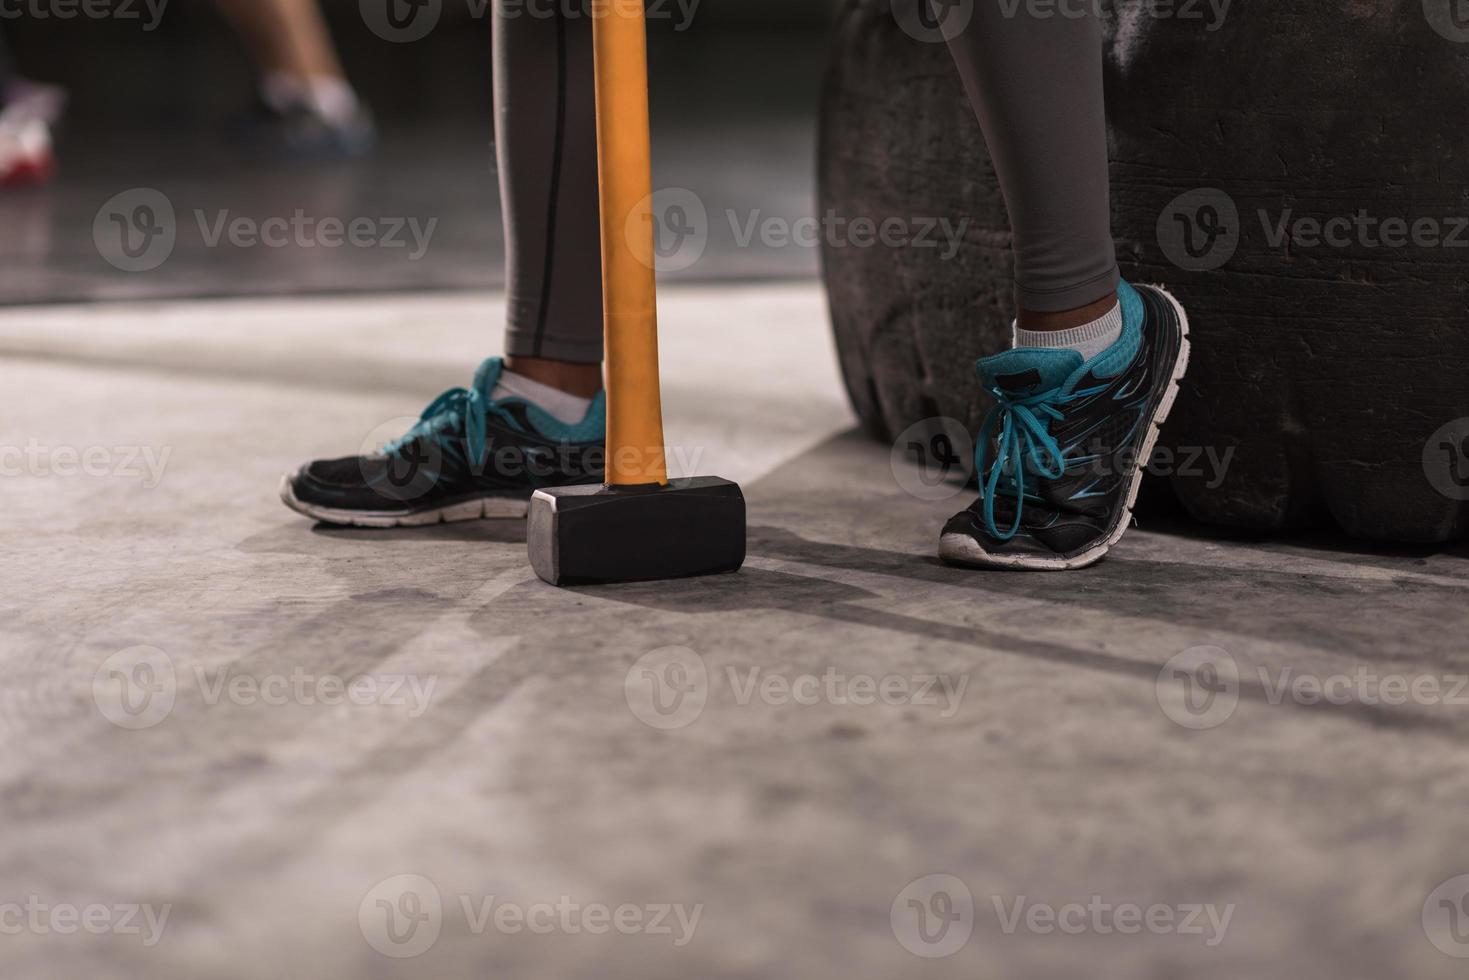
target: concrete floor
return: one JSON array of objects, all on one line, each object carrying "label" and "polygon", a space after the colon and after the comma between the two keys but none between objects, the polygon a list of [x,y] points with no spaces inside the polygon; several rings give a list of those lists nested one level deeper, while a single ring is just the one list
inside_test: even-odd
[{"label": "concrete floor", "polygon": [[[0,976],[24,978],[660,978],[1461,977],[1469,858],[1462,844],[1469,782],[1468,670],[1469,563],[1458,553],[1359,553],[1337,541],[1255,542],[1135,530],[1102,567],[1062,576],[961,573],[931,559],[936,527],[963,499],[924,501],[902,490],[888,450],[852,435],[816,286],[671,289],[663,303],[670,442],[698,456],[698,468],[743,481],[750,502],[751,558],[742,574],[710,580],[557,592],[534,579],[525,564],[522,524],[490,522],[392,533],[315,529],[276,502],[279,473],[312,454],[351,452],[469,372],[494,342],[502,301],[491,295],[24,309],[0,311],[0,445],[6,449],[0,708]],[[325,703],[294,680],[359,682],[350,703]],[[1327,702],[1277,690],[1302,678],[1347,683]],[[1416,703],[1391,704],[1390,676],[1420,682]],[[1215,701],[1185,699],[1190,678],[1215,688]],[[867,677],[891,702],[864,705]],[[1139,932],[1129,904],[1154,916]]]}]

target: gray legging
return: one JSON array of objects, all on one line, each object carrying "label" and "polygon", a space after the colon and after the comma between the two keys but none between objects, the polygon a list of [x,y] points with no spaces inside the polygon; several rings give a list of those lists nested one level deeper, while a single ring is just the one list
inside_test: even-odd
[{"label": "gray legging", "polygon": [[[1029,11],[1024,0],[975,0],[971,22],[949,45],[984,132],[1007,205],[1014,240],[1016,304],[1037,313],[1080,308],[1113,292],[1119,281],[1111,232],[1100,25],[1092,3],[1050,5]],[[514,355],[596,364],[603,356],[591,23],[586,16],[539,15],[530,7],[494,3],[496,130],[502,198],[506,215],[508,313],[507,352]]]},{"label": "gray legging", "polygon": [[[592,31],[586,16],[566,17],[562,5],[510,5],[493,1],[495,130],[506,234],[508,311],[507,348],[508,354],[594,364],[602,360],[602,311]],[[557,10],[553,18],[538,12],[552,6]]]}]

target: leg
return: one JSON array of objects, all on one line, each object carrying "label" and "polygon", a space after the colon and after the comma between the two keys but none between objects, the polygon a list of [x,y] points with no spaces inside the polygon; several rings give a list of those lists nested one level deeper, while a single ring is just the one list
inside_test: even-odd
[{"label": "leg", "polygon": [[493,4],[496,141],[506,230],[508,315],[506,345],[511,371],[587,398],[601,389],[602,307],[599,207],[591,21],[587,17],[539,16]]},{"label": "leg", "polygon": [[375,141],[375,125],[346,78],[316,0],[216,0],[225,16],[231,21],[250,47],[261,75],[259,92],[263,108],[260,135],[292,156],[334,157],[362,155]]},{"label": "leg", "polygon": [[602,392],[602,310],[600,222],[591,23],[587,17],[554,17],[496,2],[493,7],[496,140],[507,243],[507,357],[485,360],[468,388],[453,389],[436,399],[409,432],[381,449],[358,457],[314,461],[284,478],[281,499],[295,511],[329,523],[382,527],[406,526],[483,517],[525,516],[532,493],[541,488],[602,481],[604,475],[606,400]]},{"label": "leg", "polygon": [[343,72],[327,29],[315,0],[217,0],[223,12],[245,38],[265,73],[282,75],[300,81],[323,78],[343,79]]},{"label": "leg", "polygon": [[1119,279],[1110,224],[1109,182],[1102,70],[1102,36],[1099,18],[1091,4],[1060,5],[1045,18],[997,0],[977,0],[971,24],[949,44],[986,138],[1010,216],[1014,246],[1016,293],[1020,329],[1061,329],[1091,322],[1114,307]]},{"label": "leg", "polygon": [[979,361],[979,376],[995,403],[980,433],[975,460],[981,498],[944,526],[939,554],[952,563],[990,568],[1073,569],[1099,561],[1126,530],[1143,470],[1173,401],[1188,358],[1187,321],[1178,302],[1158,287],[1131,287],[1119,278],[1111,232],[1099,14],[1090,4],[1059,5],[1042,17],[1018,4],[1008,16],[1001,0],[978,0],[971,24],[950,44],[984,132],[1011,219],[1017,303],[1016,348]]},{"label": "leg", "polygon": [[66,100],[65,92],[58,87],[29,81],[18,75],[3,36],[0,34],[0,186],[42,184],[53,176],[56,166],[51,134],[62,115]]}]

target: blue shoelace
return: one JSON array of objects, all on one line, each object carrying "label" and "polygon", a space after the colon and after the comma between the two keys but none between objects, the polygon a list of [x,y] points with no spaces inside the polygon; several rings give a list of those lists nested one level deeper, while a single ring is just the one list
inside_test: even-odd
[{"label": "blue shoelace", "polygon": [[[1064,475],[1066,464],[1061,448],[1048,431],[1049,421],[1064,418],[1058,407],[1078,397],[1062,394],[1060,387],[1020,398],[994,385],[990,390],[997,402],[983,423],[976,446],[976,471],[980,476],[984,504],[983,515],[988,532],[998,540],[1009,541],[1018,534],[1024,508],[1027,466],[1038,477],[1057,480]],[[1014,519],[1010,527],[1003,531],[995,520],[995,503],[1002,479],[1007,480],[1003,488],[1015,495]],[[997,457],[987,474],[986,465],[991,436],[998,424]]]},{"label": "blue shoelace", "polygon": [[462,432],[469,460],[475,467],[483,467],[487,453],[487,414],[494,413],[515,425],[514,416],[490,400],[490,395],[501,374],[498,358],[484,361],[477,370],[471,387],[450,389],[439,396],[424,410],[419,421],[404,436],[384,447],[383,452],[391,456],[420,437],[433,439],[452,451],[452,444],[444,439],[444,435],[457,435]]}]

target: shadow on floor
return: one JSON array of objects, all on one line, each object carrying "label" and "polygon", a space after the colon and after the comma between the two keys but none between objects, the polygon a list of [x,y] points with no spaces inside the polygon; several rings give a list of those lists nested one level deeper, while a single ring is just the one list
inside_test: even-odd
[{"label": "shadow on floor", "polygon": [[[882,598],[870,591],[822,578],[748,567],[735,576],[567,590],[575,594],[667,612],[698,616],[780,612],[824,619],[903,635],[907,638],[937,641],[1137,679],[1151,684],[1158,681],[1159,665],[1151,661],[1085,648],[1088,640],[1080,638],[1075,646],[1022,638],[1011,633],[992,631],[970,623],[952,623],[883,610],[867,603]],[[1260,704],[1275,704],[1376,727],[1457,737],[1460,726],[1451,719],[1423,714],[1412,709],[1357,702],[1307,704],[1275,699],[1264,684],[1241,676],[1238,687],[1240,699]],[[755,554],[779,553],[797,562],[891,571],[891,564],[874,565],[853,553],[861,549],[834,548],[761,528]],[[941,573],[941,578],[920,573],[919,578],[953,585],[953,570],[920,562],[917,567]]]}]

